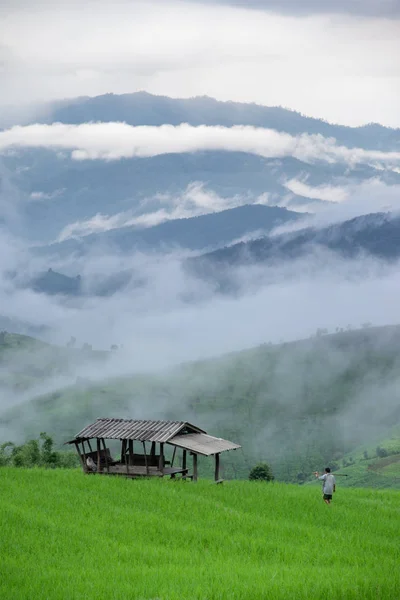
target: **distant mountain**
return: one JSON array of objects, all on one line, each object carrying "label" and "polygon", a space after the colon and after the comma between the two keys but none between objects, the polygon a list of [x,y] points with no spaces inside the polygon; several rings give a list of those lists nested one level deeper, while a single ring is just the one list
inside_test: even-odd
[{"label": "distant mountain", "polygon": [[[123,159],[111,162],[95,161],[75,161],[65,155],[62,159],[52,150],[35,150],[29,149],[4,157],[14,185],[29,199],[23,207],[26,225],[26,237],[33,241],[51,241],[58,237],[62,230],[73,223],[86,223],[98,214],[110,217],[127,213],[131,217],[139,217],[162,210],[169,214],[175,206],[186,206],[188,215],[199,208],[196,204],[198,190],[206,195],[217,195],[220,199],[221,209],[232,204],[250,204],[258,201],[261,195],[271,205],[278,205],[283,199],[287,200],[289,210],[296,210],[297,206],[319,204],[319,201],[303,198],[290,192],[284,185],[286,179],[301,178],[307,171],[310,185],[316,185],[344,176],[344,167],[336,165],[307,166],[295,159],[287,158],[279,162],[240,152],[202,152],[191,154],[169,154],[148,158]],[[355,178],[362,180],[371,175],[371,169],[360,168],[352,172]]]},{"label": "distant mountain", "polygon": [[[356,218],[340,223],[321,228],[309,227],[277,235],[269,235],[246,242],[242,242],[183,260],[184,269],[188,274],[212,281],[217,284],[217,289],[224,292],[235,291],[235,278],[231,268],[249,265],[279,265],[309,255],[319,248],[327,249],[345,259],[350,259],[368,255],[387,261],[393,261],[400,258],[400,216],[389,213],[377,213]],[[84,281],[79,277],[68,277],[50,269],[45,273],[40,274],[24,284],[41,293],[71,295],[110,295],[130,284],[138,288],[145,283],[144,278],[130,269],[102,277],[97,277],[97,281]],[[220,219],[223,226],[229,222],[222,213],[198,218],[202,225],[212,224],[214,228],[195,229],[194,225],[197,219],[190,219],[168,223],[172,228],[163,227],[161,230],[170,234],[170,240],[180,239],[182,243],[193,235],[193,246],[201,241],[218,238]],[[293,219],[290,212],[270,209],[263,215],[262,207],[251,206],[228,211],[237,217],[240,213],[250,218],[249,224],[255,223],[252,219],[257,213],[268,217],[265,223],[271,227],[280,223],[289,222]],[[71,239],[63,250],[67,254],[79,251],[82,255],[90,248],[90,244],[84,246],[82,241],[78,241],[76,247]],[[120,252],[132,248],[132,240],[127,234],[127,238],[116,239]],[[151,235],[154,243],[160,243],[160,227],[156,227]],[[237,228],[237,221],[232,221],[233,225]],[[226,235],[232,235],[232,228]]]},{"label": "distant mountain", "polygon": [[174,249],[179,248],[193,250],[200,250],[213,249],[225,246],[243,237],[254,235],[261,237],[277,226],[298,220],[301,215],[283,208],[258,205],[246,205],[219,212],[190,218],[185,218],[168,221],[155,226],[146,228],[130,227],[124,227],[65,241],[34,249],[37,253],[67,255],[72,253],[83,255],[95,247],[102,246],[125,252],[134,250],[151,251],[158,251],[162,249]]},{"label": "distant mountain", "polygon": [[[389,185],[400,182],[400,172],[378,171],[372,166],[325,163],[311,164],[289,157],[277,160],[242,152],[212,151],[162,155],[153,157],[124,159],[114,161],[90,160],[78,161],[71,158],[70,153],[51,149],[22,148],[1,158],[12,188],[26,201],[21,203],[22,221],[25,237],[33,242],[49,242],[58,238],[62,230],[76,223],[84,229],[98,214],[105,218],[122,218],[126,213],[136,218],[159,211],[170,214],[176,206],[185,206],[187,215],[194,214],[200,207],[206,214],[208,205],[197,204],[196,188],[209,195],[218,195],[221,210],[235,204],[254,204],[263,196],[263,203],[286,206],[290,210],[311,211],[322,201],[306,187],[339,186],[359,183],[377,176]],[[124,121],[133,125],[154,125],[182,123],[231,126],[240,124],[271,128],[292,134],[311,133],[335,138],[339,144],[372,149],[395,150],[400,149],[400,131],[374,125],[358,128],[334,125],[280,108],[269,108],[252,104],[224,103],[206,97],[181,100],[139,93],[118,96],[111,94],[94,98],[82,98],[49,104],[36,120],[48,123],[56,121],[76,124],[92,121]],[[287,183],[294,180],[308,183],[301,195]]]},{"label": "distant mountain", "polygon": [[400,216],[395,216],[389,213],[378,213],[355,218],[344,222],[319,229],[311,227],[275,236],[271,236],[247,242],[243,242],[196,257],[187,259],[186,266],[189,271],[202,277],[210,278],[227,281],[227,271],[229,267],[254,264],[277,264],[304,256],[312,252],[317,247],[322,247],[330,250],[345,258],[354,258],[364,254],[370,255],[388,261],[397,260],[400,256]]},{"label": "distant mountain", "polygon": [[331,124],[323,120],[307,117],[297,112],[279,107],[268,107],[252,103],[222,102],[206,96],[184,99],[178,99],[141,92],[119,95],[107,94],[95,97],[84,97],[52,103],[48,106],[44,117],[39,121],[48,123],[57,122],[77,124],[91,121],[95,122],[122,121],[135,126],[146,125],[158,126],[167,123],[174,125],[185,123],[195,126],[204,124],[230,127],[234,125],[248,125],[257,127],[270,128],[296,135],[300,133],[320,134],[326,137],[335,137],[341,144],[366,148],[384,149],[400,147],[400,130],[387,128],[378,124],[371,124],[361,127],[351,127]]},{"label": "distant mountain", "polygon": [[49,295],[63,294],[64,295],[79,295],[82,291],[82,284],[80,275],[76,276],[75,278],[64,275],[49,268],[47,272],[39,274],[31,280],[29,286],[35,291],[39,293],[45,293]]},{"label": "distant mountain", "polygon": [[[37,293],[49,295],[71,296],[75,297],[80,296],[106,296],[111,295],[123,288],[132,281],[137,285],[142,285],[143,281],[138,278],[135,279],[135,274],[133,270],[120,271],[113,274],[98,278],[94,281],[87,281],[79,275],[72,277],[49,268],[46,272],[39,273],[27,280],[25,278],[18,284],[22,287],[29,288]],[[15,331],[15,329],[10,330]]]}]

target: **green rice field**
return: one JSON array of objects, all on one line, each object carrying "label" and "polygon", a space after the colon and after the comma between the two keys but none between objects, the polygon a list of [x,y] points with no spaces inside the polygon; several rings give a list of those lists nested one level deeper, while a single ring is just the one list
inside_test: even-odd
[{"label": "green rice field", "polygon": [[322,599],[399,600],[400,593],[400,492],[392,490],[346,489],[338,487],[331,507],[322,503],[320,487],[238,481],[215,485],[209,481],[189,482],[165,480],[131,480],[101,476],[84,476],[80,470],[53,470],[1,468],[0,473],[1,564],[0,595],[1,600],[123,600],[207,600]]}]

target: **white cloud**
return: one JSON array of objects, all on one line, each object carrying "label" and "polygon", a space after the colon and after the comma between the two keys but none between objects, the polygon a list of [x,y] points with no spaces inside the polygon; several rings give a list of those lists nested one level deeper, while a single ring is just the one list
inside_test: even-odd
[{"label": "white cloud", "polygon": [[308,198],[321,200],[331,202],[344,202],[349,196],[349,191],[347,187],[341,186],[326,185],[318,186],[310,186],[304,181],[296,179],[291,179],[285,183],[285,187],[294,193],[294,194]]},{"label": "white cloud", "polygon": [[394,59],[400,52],[399,20],[324,15],[305,17],[284,16],[267,12],[239,8],[164,0],[129,1],[89,0],[84,3],[33,0],[29,3],[10,2],[4,18],[0,19],[0,72],[1,102],[11,104],[65,97],[129,92],[145,89],[152,93],[186,97],[206,94],[220,99],[288,106],[309,114],[348,124],[358,124],[374,121],[400,126],[397,98],[400,92],[400,62]]},{"label": "white cloud", "polygon": [[50,200],[54,198],[58,197],[64,193],[65,189],[58,189],[52,192],[35,191],[31,192],[30,196],[31,200],[35,201]]},{"label": "white cloud", "polygon": [[[349,184],[340,188],[346,197],[343,201],[336,201],[332,200],[318,205],[312,205],[305,203],[300,209],[314,214],[299,223],[290,223],[277,228],[273,233],[277,235],[285,232],[298,230],[308,226],[317,227],[323,227],[373,213],[392,213],[399,214],[400,208],[400,185],[388,185],[378,178],[374,178],[357,184]],[[297,206],[293,206],[288,202],[283,200],[280,205],[296,211]],[[310,193],[313,193],[313,189],[317,191],[321,188],[310,188]]]},{"label": "white cloud", "polygon": [[228,127],[217,126],[163,125],[159,127],[147,126],[134,127],[124,123],[114,123],[88,123],[80,125],[71,125],[56,123],[49,125],[37,124],[26,126],[17,126],[0,132],[0,152],[11,148],[26,147],[65,149],[72,149],[72,158],[76,160],[112,160],[131,157],[148,157],[168,153],[180,153],[213,150],[238,151],[251,153],[268,158],[291,156],[307,163],[322,161],[330,163],[342,162],[352,166],[359,164],[370,164],[390,168],[398,167],[400,163],[400,152],[386,152],[341,146],[337,145],[335,139],[316,135],[303,134],[295,136],[269,129],[241,126]]}]

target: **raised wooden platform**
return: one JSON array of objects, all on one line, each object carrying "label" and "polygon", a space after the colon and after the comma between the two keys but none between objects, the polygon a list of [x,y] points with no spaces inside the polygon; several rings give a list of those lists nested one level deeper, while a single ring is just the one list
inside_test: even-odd
[{"label": "raised wooden platform", "polygon": [[156,476],[160,477],[169,476],[173,479],[177,475],[187,476],[188,469],[183,469],[179,467],[166,467],[161,471],[158,467],[150,466],[146,469],[146,467],[141,465],[127,466],[123,464],[115,464],[108,467],[108,469],[103,467],[99,474],[104,474],[117,475],[134,478],[137,477],[152,477]]}]

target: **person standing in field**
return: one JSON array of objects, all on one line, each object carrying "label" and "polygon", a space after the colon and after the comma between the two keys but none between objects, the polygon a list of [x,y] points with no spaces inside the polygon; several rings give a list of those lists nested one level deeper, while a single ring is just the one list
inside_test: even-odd
[{"label": "person standing in field", "polygon": [[336,483],[334,475],[330,473],[330,469],[328,466],[320,477],[319,472],[315,472],[315,476],[319,478],[318,479],[323,481],[323,499],[326,504],[330,504],[331,502],[333,493],[336,491]]}]

